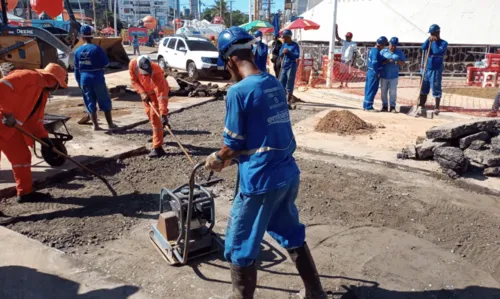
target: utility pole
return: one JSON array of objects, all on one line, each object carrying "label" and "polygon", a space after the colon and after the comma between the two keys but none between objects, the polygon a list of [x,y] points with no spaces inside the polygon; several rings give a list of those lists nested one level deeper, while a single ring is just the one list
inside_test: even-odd
[{"label": "utility pole", "polygon": [[219,15],[222,19],[223,18],[222,11],[222,0],[219,0],[219,5],[220,3],[219,7],[220,5]]},{"label": "utility pole", "polygon": [[259,11],[261,7],[260,3],[261,4],[260,0],[254,0],[254,20],[256,20],[260,19],[260,13]]},{"label": "utility pole", "polygon": [[117,0],[114,0],[114,25],[115,37],[118,37],[117,22]]},{"label": "utility pole", "polygon": [[231,0],[229,1],[228,1],[230,5],[230,28],[232,25],[232,12],[233,14],[232,5],[234,1],[235,3],[235,0]]},{"label": "utility pole", "polygon": [[249,17],[249,22],[252,22],[252,0],[249,0],[249,13],[248,11]]},{"label": "utility pole", "polygon": [[96,28],[96,24],[97,20],[96,15],[95,0],[92,0],[93,10],[94,26],[94,36],[96,36],[97,32]]},{"label": "utility pole", "polygon": [[330,38],[329,47],[328,63],[327,80],[326,85],[328,88],[331,87],[332,83],[332,77],[334,61],[335,42],[336,38],[336,28],[337,14],[338,0],[334,0],[333,19],[332,33]]},{"label": "utility pole", "polygon": [[27,0],[27,6],[28,20],[31,20],[32,18],[32,12],[31,7],[30,0]]}]

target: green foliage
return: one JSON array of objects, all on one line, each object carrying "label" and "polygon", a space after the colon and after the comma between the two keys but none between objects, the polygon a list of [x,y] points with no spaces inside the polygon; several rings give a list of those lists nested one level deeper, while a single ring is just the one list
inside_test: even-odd
[{"label": "green foliage", "polygon": [[[230,23],[231,17],[229,6],[224,0],[216,0],[214,5],[205,9],[202,14],[202,19],[212,22],[213,18],[216,16],[222,15],[226,25],[229,26],[231,25]],[[243,13],[239,10],[232,10],[232,24],[234,26],[238,26],[248,22],[248,15]],[[222,14],[220,14],[220,9],[222,3]]]}]

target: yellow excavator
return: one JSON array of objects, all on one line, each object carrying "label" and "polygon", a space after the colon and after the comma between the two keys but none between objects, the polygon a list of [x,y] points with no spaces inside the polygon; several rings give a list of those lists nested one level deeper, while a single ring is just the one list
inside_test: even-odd
[{"label": "yellow excavator", "polygon": [[[82,39],[78,39],[78,34],[81,24],[77,22],[68,0],[64,0],[70,19],[68,30],[52,26],[45,27],[27,26],[15,26],[9,24],[7,14],[7,5],[5,0],[0,0],[2,10],[1,13],[2,22],[0,24],[0,78],[14,69],[32,69],[43,68],[49,63],[54,62],[65,66],[71,68],[73,64],[73,54],[75,49],[83,43]],[[116,62],[126,67],[129,62],[129,58],[122,45],[122,37],[95,37],[93,42],[104,50],[111,62]],[[68,62],[64,63],[58,59],[62,55],[68,58]]]}]

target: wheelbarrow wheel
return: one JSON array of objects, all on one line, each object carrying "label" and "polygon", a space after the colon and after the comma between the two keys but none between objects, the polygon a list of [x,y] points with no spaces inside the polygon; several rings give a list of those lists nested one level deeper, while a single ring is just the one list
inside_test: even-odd
[{"label": "wheelbarrow wheel", "polygon": [[[62,166],[65,162],[66,158],[55,153],[45,147],[42,146],[41,150],[42,158],[43,156],[45,162],[51,166],[54,167]],[[54,145],[54,147],[65,154],[67,154],[67,150],[64,144],[61,140],[51,138],[51,140]]]}]

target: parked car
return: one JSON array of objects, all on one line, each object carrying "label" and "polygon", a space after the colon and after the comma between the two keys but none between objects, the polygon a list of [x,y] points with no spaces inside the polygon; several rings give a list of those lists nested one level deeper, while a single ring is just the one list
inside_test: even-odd
[{"label": "parked car", "polygon": [[228,71],[217,69],[218,53],[217,49],[207,38],[181,35],[173,35],[163,38],[160,42],[158,53],[158,63],[163,69],[172,68],[187,72],[189,77],[195,80],[201,77],[221,77],[225,80],[231,79]]}]

